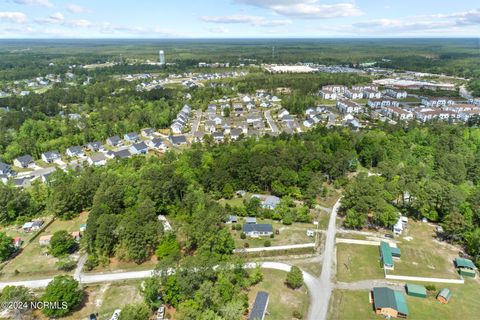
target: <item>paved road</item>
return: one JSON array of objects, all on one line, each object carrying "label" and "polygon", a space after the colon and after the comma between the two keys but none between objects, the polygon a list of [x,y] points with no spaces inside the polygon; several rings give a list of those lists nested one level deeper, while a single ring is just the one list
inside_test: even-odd
[{"label": "paved road", "polygon": [[315,247],[315,243],[306,243],[304,244],[287,245],[279,246],[263,247],[251,248],[247,248],[235,249],[234,251],[235,253],[244,252],[256,252],[269,251],[286,250],[304,248],[313,248]]},{"label": "paved road", "polygon": [[327,233],[326,232],[325,249],[323,255],[322,272],[320,277],[317,281],[318,283],[317,287],[319,291],[315,293],[315,298],[312,294],[312,302],[309,309],[308,318],[310,320],[325,320],[326,318],[330,299],[333,288],[332,278],[335,274],[335,269],[333,263],[335,256],[335,245],[336,223],[336,218],[338,210],[340,207],[340,198],[335,204],[330,215]]},{"label": "paved road", "polygon": [[192,124],[191,133],[192,136],[194,136],[199,127],[202,115],[202,111],[200,110],[196,110],[196,117]]},{"label": "paved road", "polygon": [[271,110],[268,110],[264,112],[264,115],[267,120],[267,121],[272,132],[272,133],[276,134],[279,133],[279,130],[276,124],[271,115]]}]

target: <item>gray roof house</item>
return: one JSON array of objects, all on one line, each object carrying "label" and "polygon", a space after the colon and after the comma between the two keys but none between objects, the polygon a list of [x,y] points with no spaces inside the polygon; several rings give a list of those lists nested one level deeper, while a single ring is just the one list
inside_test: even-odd
[{"label": "gray roof house", "polygon": [[244,132],[240,129],[236,128],[230,130],[230,137],[232,140],[236,140],[239,139],[240,135]]},{"label": "gray roof house", "polygon": [[148,148],[144,141],[139,143],[133,144],[129,149],[132,154],[145,154],[148,152]]},{"label": "gray roof house", "polygon": [[70,157],[84,156],[85,155],[82,147],[80,146],[74,146],[66,149],[66,154]]},{"label": "gray roof house", "polygon": [[187,141],[184,135],[174,136],[170,135],[168,139],[172,144],[177,146],[186,144],[187,142]]},{"label": "gray roof house", "polygon": [[252,307],[248,320],[264,320],[269,301],[269,295],[268,293],[263,291],[259,291],[256,296],[253,307]]},{"label": "gray roof house", "polygon": [[124,137],[125,140],[130,142],[134,142],[138,141],[139,138],[137,133],[133,132],[132,132],[125,134]]},{"label": "gray roof house", "polygon": [[224,140],[224,136],[223,132],[214,132],[212,135],[213,139],[218,142],[220,142]]},{"label": "gray roof house", "polygon": [[25,155],[14,159],[13,163],[15,167],[26,168],[30,165],[34,163],[34,160],[32,156],[28,155]]},{"label": "gray roof house", "polygon": [[86,145],[86,147],[91,151],[95,151],[93,152],[99,151],[104,149],[102,142],[98,141],[94,141],[96,142],[91,142]]},{"label": "gray roof house", "polygon": [[113,152],[113,156],[116,158],[122,159],[129,158],[131,155],[130,151],[128,149],[125,149],[121,150]]},{"label": "gray roof house", "polygon": [[107,144],[113,147],[122,145],[122,141],[118,135],[115,135],[115,136],[107,138],[106,141]]},{"label": "gray roof house", "polygon": [[261,203],[261,206],[264,208],[274,210],[276,207],[280,202],[280,198],[271,195],[269,196],[255,194],[251,196],[253,197],[251,198],[256,198],[260,199]]},{"label": "gray roof house", "polygon": [[60,154],[56,151],[47,151],[49,152],[42,153],[41,156],[42,160],[47,163],[52,163],[57,160],[61,158]]},{"label": "gray roof house", "polygon": [[167,148],[167,147],[162,139],[158,138],[154,138],[151,140],[147,140],[146,143],[147,146],[154,149],[159,149],[166,150]]},{"label": "gray roof house", "polygon": [[243,226],[243,232],[248,236],[252,237],[269,236],[274,233],[273,232],[273,228],[271,224],[253,224],[245,223]]},{"label": "gray roof house", "polygon": [[107,161],[107,157],[102,153],[96,153],[89,157],[87,160],[90,165],[101,166],[106,165]]},{"label": "gray roof house", "polygon": [[146,128],[141,130],[141,135],[144,137],[148,138],[152,138],[154,136],[155,130],[154,130],[150,128]]}]

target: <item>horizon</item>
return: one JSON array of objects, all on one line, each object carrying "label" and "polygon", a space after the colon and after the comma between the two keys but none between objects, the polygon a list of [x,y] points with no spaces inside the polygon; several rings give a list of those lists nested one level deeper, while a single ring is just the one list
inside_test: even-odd
[{"label": "horizon", "polygon": [[200,3],[189,0],[178,0],[174,3],[165,3],[148,0],[140,4],[130,1],[117,2],[110,0],[99,2],[91,0],[64,1],[54,0],[4,0],[0,11],[0,39],[88,39],[132,38],[193,39],[204,38],[213,39],[248,38],[378,38],[478,37],[480,33],[480,6],[469,0],[459,0],[454,3],[446,3],[439,6],[436,1],[430,0],[419,2],[408,0],[402,2],[386,0],[381,3],[365,0],[352,1],[343,0],[205,0]]}]

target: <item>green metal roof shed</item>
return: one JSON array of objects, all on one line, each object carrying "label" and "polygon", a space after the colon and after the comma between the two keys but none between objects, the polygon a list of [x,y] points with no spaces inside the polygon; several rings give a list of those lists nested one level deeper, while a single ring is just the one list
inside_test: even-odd
[{"label": "green metal roof shed", "polygon": [[460,268],[459,267],[458,272],[460,275],[474,278],[476,277],[476,273],[475,270],[464,268]]},{"label": "green metal roof shed", "polygon": [[426,298],[427,296],[427,292],[425,287],[421,285],[411,284],[406,283],[406,291],[408,295],[417,297]]},{"label": "green metal roof shed", "polygon": [[380,253],[383,261],[384,267],[393,269],[394,265],[391,249],[390,245],[386,242],[385,241],[381,241],[380,246]]},{"label": "green metal roof shed", "polygon": [[389,308],[399,311],[397,312],[405,317],[408,316],[409,312],[406,300],[402,292],[391,289],[387,287],[374,287],[373,290],[373,295],[374,305],[375,309]]},{"label": "green metal roof shed", "polygon": [[456,268],[465,268],[475,270],[476,268],[476,267],[472,261],[468,259],[462,258],[456,258],[454,261]]}]

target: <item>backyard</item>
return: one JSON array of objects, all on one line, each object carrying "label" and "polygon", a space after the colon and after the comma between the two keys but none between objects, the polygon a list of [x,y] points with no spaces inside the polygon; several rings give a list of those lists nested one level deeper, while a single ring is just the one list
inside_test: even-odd
[{"label": "backyard", "polygon": [[379,250],[378,246],[347,244],[340,243],[336,245],[337,255],[337,281],[342,282],[352,282],[360,280],[379,279],[383,279],[384,275],[383,270],[380,265],[379,256]]},{"label": "backyard", "polygon": [[275,270],[263,270],[264,280],[252,288],[249,293],[249,308],[251,309],[257,293],[259,291],[265,291],[269,294],[268,315],[268,319],[283,320],[288,320],[295,319],[292,314],[295,310],[304,316],[307,314],[309,303],[308,291],[305,286],[295,290],[289,289],[284,283],[286,276],[286,272]]}]

